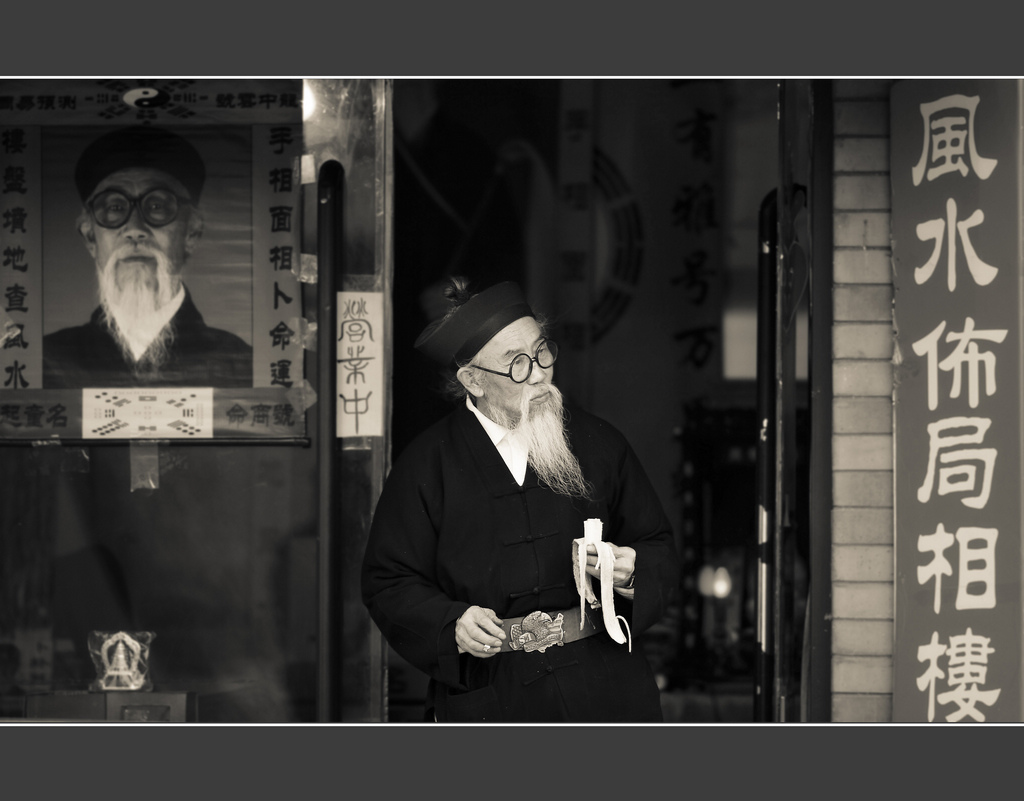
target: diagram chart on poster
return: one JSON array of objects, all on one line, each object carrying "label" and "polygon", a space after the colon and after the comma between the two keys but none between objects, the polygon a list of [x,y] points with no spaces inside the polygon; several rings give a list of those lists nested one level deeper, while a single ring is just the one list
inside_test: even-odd
[{"label": "diagram chart on poster", "polygon": [[157,439],[199,439],[213,437],[213,388],[130,388],[90,389],[83,389],[83,439],[120,438]]}]

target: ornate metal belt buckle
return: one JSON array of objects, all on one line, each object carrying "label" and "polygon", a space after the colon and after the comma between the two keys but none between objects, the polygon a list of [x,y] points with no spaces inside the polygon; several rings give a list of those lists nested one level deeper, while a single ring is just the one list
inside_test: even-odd
[{"label": "ornate metal belt buckle", "polygon": [[548,614],[541,611],[535,611],[524,618],[521,624],[513,624],[511,628],[510,645],[513,650],[538,651],[542,653],[550,646],[555,645],[562,646],[564,634],[562,627],[563,614],[559,613],[554,620]]}]

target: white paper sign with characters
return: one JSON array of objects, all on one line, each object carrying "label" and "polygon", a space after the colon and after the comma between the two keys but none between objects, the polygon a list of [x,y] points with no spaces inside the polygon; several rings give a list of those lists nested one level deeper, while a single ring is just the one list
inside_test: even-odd
[{"label": "white paper sign with characters", "polygon": [[383,295],[378,292],[339,292],[337,306],[337,431],[339,437],[368,437],[383,436],[385,395],[384,386],[384,328]]}]

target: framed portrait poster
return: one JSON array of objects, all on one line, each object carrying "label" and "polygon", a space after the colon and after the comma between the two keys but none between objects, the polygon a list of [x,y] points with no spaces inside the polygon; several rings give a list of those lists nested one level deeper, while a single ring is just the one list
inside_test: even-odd
[{"label": "framed portrait poster", "polygon": [[300,163],[303,147],[300,80],[10,80],[0,81],[0,440],[128,440],[293,439],[305,437],[304,317],[300,276],[302,218]]}]

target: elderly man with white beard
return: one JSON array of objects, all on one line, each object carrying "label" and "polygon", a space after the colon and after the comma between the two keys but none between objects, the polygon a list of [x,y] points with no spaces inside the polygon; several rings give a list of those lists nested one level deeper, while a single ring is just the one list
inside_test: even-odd
[{"label": "elderly man with white beard", "polygon": [[184,267],[200,243],[204,222],[199,203],[206,173],[202,159],[190,142],[168,130],[147,126],[120,129],[100,137],[86,148],[76,166],[75,183],[84,205],[76,225],[96,268],[99,305],[86,325],[63,329],[43,337],[44,383],[45,388],[198,386],[243,387],[252,385],[252,348],[237,335],[206,325],[184,281]]},{"label": "elderly man with white beard", "polygon": [[[660,690],[643,652],[642,633],[662,618],[678,583],[678,564],[671,528],[649,479],[623,435],[607,422],[566,403],[551,380],[558,351],[515,283],[505,282],[473,295],[459,278],[446,289],[450,310],[422,333],[414,346],[449,369],[451,393],[460,400],[453,412],[421,434],[401,453],[388,477],[375,510],[362,569],[362,595],[373,619],[396,652],[430,677],[425,707],[426,719],[445,722],[661,722]],[[600,520],[602,546],[586,544],[586,528]]]}]

